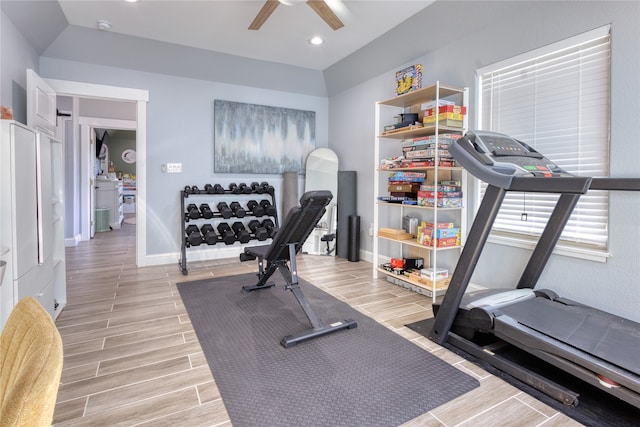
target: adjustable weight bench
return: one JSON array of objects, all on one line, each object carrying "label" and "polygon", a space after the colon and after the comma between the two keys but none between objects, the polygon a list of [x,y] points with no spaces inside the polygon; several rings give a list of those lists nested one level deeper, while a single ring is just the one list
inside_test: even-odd
[{"label": "adjustable weight bench", "polygon": [[333,197],[330,191],[311,191],[304,193],[300,200],[300,206],[291,208],[270,245],[247,247],[240,256],[240,261],[245,261],[258,259],[259,272],[257,284],[250,286],[244,286],[242,290],[249,291],[259,290],[274,286],[274,282],[267,282],[274,273],[279,270],[286,282],[285,289],[291,290],[311,323],[312,328],[292,335],[285,336],[280,342],[286,349],[302,341],[324,335],[344,329],[352,329],[357,327],[357,323],[351,319],[324,324],[311,307],[299,285],[296,262],[296,255],[301,249],[303,244],[325,212],[327,206]]}]

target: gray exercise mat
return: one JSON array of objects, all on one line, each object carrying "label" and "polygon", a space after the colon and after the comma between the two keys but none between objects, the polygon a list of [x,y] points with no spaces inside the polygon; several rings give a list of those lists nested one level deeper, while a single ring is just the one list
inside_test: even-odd
[{"label": "gray exercise mat", "polygon": [[477,387],[479,382],[314,286],[301,281],[301,286],[310,303],[325,323],[351,318],[357,321],[357,328],[338,332],[307,341],[287,349],[278,344],[282,337],[311,327],[292,293],[284,288],[281,276],[277,273],[273,276],[278,286],[248,293],[242,291],[241,286],[255,284],[256,274],[249,274],[188,282],[178,284],[179,291],[234,426],[297,426],[395,426],[412,419]]}]

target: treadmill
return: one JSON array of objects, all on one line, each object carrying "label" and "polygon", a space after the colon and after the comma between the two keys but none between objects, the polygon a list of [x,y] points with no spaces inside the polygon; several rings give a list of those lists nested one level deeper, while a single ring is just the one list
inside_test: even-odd
[{"label": "treadmill", "polygon": [[[559,296],[553,291],[534,288],[580,196],[590,190],[640,191],[640,178],[592,178],[575,176],[565,171],[528,145],[504,134],[480,131],[470,131],[451,145],[449,150],[459,164],[476,177],[486,182],[488,186],[453,274],[448,290],[440,304],[434,304],[435,321],[428,337],[441,345],[455,347],[495,367],[570,406],[578,405],[578,394],[567,388],[502,356],[499,348],[510,344],[640,409],[640,324]],[[507,191],[555,193],[561,195],[514,290],[492,289],[464,294]]]}]

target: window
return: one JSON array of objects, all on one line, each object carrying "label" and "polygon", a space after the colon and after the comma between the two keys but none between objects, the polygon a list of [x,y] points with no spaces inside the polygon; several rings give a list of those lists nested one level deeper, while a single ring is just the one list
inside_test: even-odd
[{"label": "window", "polygon": [[[585,176],[604,177],[609,175],[610,65],[610,27],[606,26],[505,61],[477,70],[479,95],[478,125],[480,129],[504,133],[529,144],[569,172]],[[494,231],[521,239],[540,235],[557,199],[558,195],[508,192],[494,227]],[[608,191],[591,191],[582,196],[561,237],[560,244],[605,251],[608,243]],[[487,185],[481,184],[481,197]]]}]

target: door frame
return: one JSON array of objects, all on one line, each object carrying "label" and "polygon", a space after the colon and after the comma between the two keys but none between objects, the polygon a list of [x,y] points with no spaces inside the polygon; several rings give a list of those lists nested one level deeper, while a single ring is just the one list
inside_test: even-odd
[{"label": "door frame", "polygon": [[[136,235],[136,266],[142,266],[149,265],[147,253],[146,236],[146,169],[147,135],[146,131],[147,127],[146,111],[150,93],[146,90],[111,86],[45,78],[44,80],[60,95],[76,98],[89,98],[132,102],[136,102],[136,151],[137,155],[136,196],[136,222],[137,226]],[[81,170],[80,182],[89,182],[90,171],[84,166],[88,170]],[[90,231],[90,220],[84,219],[82,227],[84,237],[84,229],[87,225]],[[85,159],[81,152],[81,165],[88,165]]]}]

